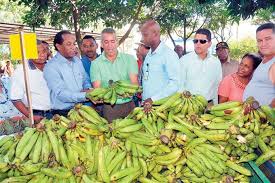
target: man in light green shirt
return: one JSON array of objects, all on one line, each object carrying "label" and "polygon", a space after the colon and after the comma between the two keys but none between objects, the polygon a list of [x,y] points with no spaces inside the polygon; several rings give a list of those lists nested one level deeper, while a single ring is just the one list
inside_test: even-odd
[{"label": "man in light green shirt", "polygon": [[[136,60],[133,56],[124,53],[118,52],[117,47],[118,47],[118,43],[115,31],[111,28],[105,28],[101,34],[101,45],[104,51],[101,56],[98,57],[92,64],[90,72],[91,77],[91,81],[94,88],[103,87],[107,87],[109,83],[109,80],[113,80],[114,82],[120,80],[128,81],[134,84],[138,85],[138,68]],[[120,118],[126,117],[132,110],[135,106],[131,98],[124,99],[117,99],[116,105],[112,106],[108,104],[103,104],[103,116],[110,122],[115,119]]]}]

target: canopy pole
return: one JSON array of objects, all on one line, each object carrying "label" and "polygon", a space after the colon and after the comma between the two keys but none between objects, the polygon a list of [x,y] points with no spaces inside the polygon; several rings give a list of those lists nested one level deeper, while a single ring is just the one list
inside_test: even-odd
[{"label": "canopy pole", "polygon": [[20,39],[21,51],[23,67],[24,74],[25,88],[26,90],[27,100],[29,108],[29,127],[32,127],[34,123],[33,115],[32,102],[31,96],[30,93],[29,73],[28,63],[27,63],[25,47],[24,46],[24,32],[22,31],[20,31]]}]

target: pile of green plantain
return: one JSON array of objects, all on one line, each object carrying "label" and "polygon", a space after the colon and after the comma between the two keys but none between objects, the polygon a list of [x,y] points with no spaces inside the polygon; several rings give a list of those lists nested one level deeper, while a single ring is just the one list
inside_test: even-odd
[{"label": "pile of green plantain", "polygon": [[[237,102],[229,102],[213,106],[206,111],[207,101],[201,95],[193,95],[188,92],[174,94],[161,100],[154,102],[152,109],[146,113],[141,106],[136,108],[125,118],[115,120],[110,124],[92,108],[78,103],[69,113],[67,117],[55,115],[51,120],[44,120],[34,128],[27,128],[23,133],[19,133],[12,136],[5,136],[0,139],[0,182],[37,182],[41,183],[62,182],[90,183],[105,182],[140,182],[144,183],[173,182],[180,180],[184,182],[212,182],[249,182],[252,173],[241,164],[255,159],[257,166],[270,159],[274,159],[275,155],[274,137],[275,137],[274,127],[275,111],[267,106],[259,106],[258,102],[251,98],[243,103]],[[259,147],[263,153],[259,158],[253,151]]]},{"label": "pile of green plantain", "polygon": [[105,88],[96,88],[86,94],[86,97],[92,101],[100,102],[109,103],[112,105],[114,105],[119,97],[120,99],[127,98],[131,98],[134,94],[142,92],[142,88],[140,86],[129,83],[126,81],[118,80],[120,81],[113,82],[111,79],[109,82],[109,86]]}]

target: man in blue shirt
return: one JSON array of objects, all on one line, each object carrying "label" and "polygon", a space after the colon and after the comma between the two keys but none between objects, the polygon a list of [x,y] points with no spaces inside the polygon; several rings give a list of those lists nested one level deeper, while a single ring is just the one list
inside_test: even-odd
[{"label": "man in blue shirt", "polygon": [[143,91],[142,98],[143,98],[145,111],[150,111],[153,101],[155,101],[166,97],[178,91],[180,79],[179,72],[180,63],[177,55],[174,51],[165,45],[160,39],[160,26],[156,21],[152,20],[148,20],[142,25],[140,30],[142,35],[142,39],[145,45],[149,45],[150,49],[144,61],[142,69],[143,73],[142,80]]},{"label": "man in blue shirt", "polygon": [[84,68],[86,72],[89,76],[90,78],[90,72],[91,62],[95,60],[98,56],[98,53],[97,55],[96,51],[98,47],[98,43],[97,45],[95,38],[94,37],[90,35],[85,35],[81,42],[81,48],[80,46],[83,55],[82,56],[81,60]]},{"label": "man in blue shirt", "polygon": [[66,115],[73,106],[77,103],[84,102],[87,100],[85,96],[91,86],[89,78],[85,71],[81,61],[75,54],[76,45],[76,41],[75,36],[68,31],[62,31],[57,33],[54,39],[54,46],[57,51],[57,53],[46,65],[44,69],[44,77],[50,90],[50,94],[52,113],[55,114]]}]

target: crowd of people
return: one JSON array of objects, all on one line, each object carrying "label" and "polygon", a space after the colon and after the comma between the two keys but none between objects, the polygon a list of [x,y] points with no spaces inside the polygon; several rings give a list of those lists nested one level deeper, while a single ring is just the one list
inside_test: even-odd
[{"label": "crowd of people", "polygon": [[[30,88],[35,123],[46,117],[51,118],[54,114],[67,115],[76,103],[82,103],[93,107],[110,122],[115,119],[126,117],[135,106],[143,105],[145,111],[150,111],[153,102],[166,97],[176,92],[189,91],[193,94],[199,94],[205,97],[210,105],[230,101],[243,101],[251,95],[262,105],[269,105],[275,108],[275,23],[267,23],[259,26],[256,32],[256,40],[260,54],[252,53],[245,54],[240,62],[231,60],[229,45],[225,42],[221,42],[216,45],[217,58],[209,52],[212,42],[210,30],[202,28],[197,30],[193,39],[194,51],[183,56],[183,48],[178,45],[172,51],[160,38],[160,25],[154,20],[148,20],[139,27],[142,37],[136,50],[137,60],[131,55],[118,51],[118,41],[115,30],[111,28],[105,28],[101,33],[101,46],[103,53],[97,54],[98,44],[92,36],[86,35],[81,41],[80,52],[77,48],[75,35],[70,32],[64,30],[57,33],[53,43],[56,53],[53,57],[48,43],[37,40],[38,54],[38,59],[33,59],[28,61]],[[11,84],[9,91],[2,78],[0,84],[0,120],[18,115],[29,117],[29,112],[22,66],[18,65],[11,77]],[[86,97],[86,93],[91,91],[95,88],[108,86],[110,80],[123,80],[143,87],[143,92],[131,98],[118,99],[115,105],[106,104],[99,101],[89,101]],[[6,112],[1,108],[5,105],[10,107],[5,111],[12,111],[12,113]]]}]

